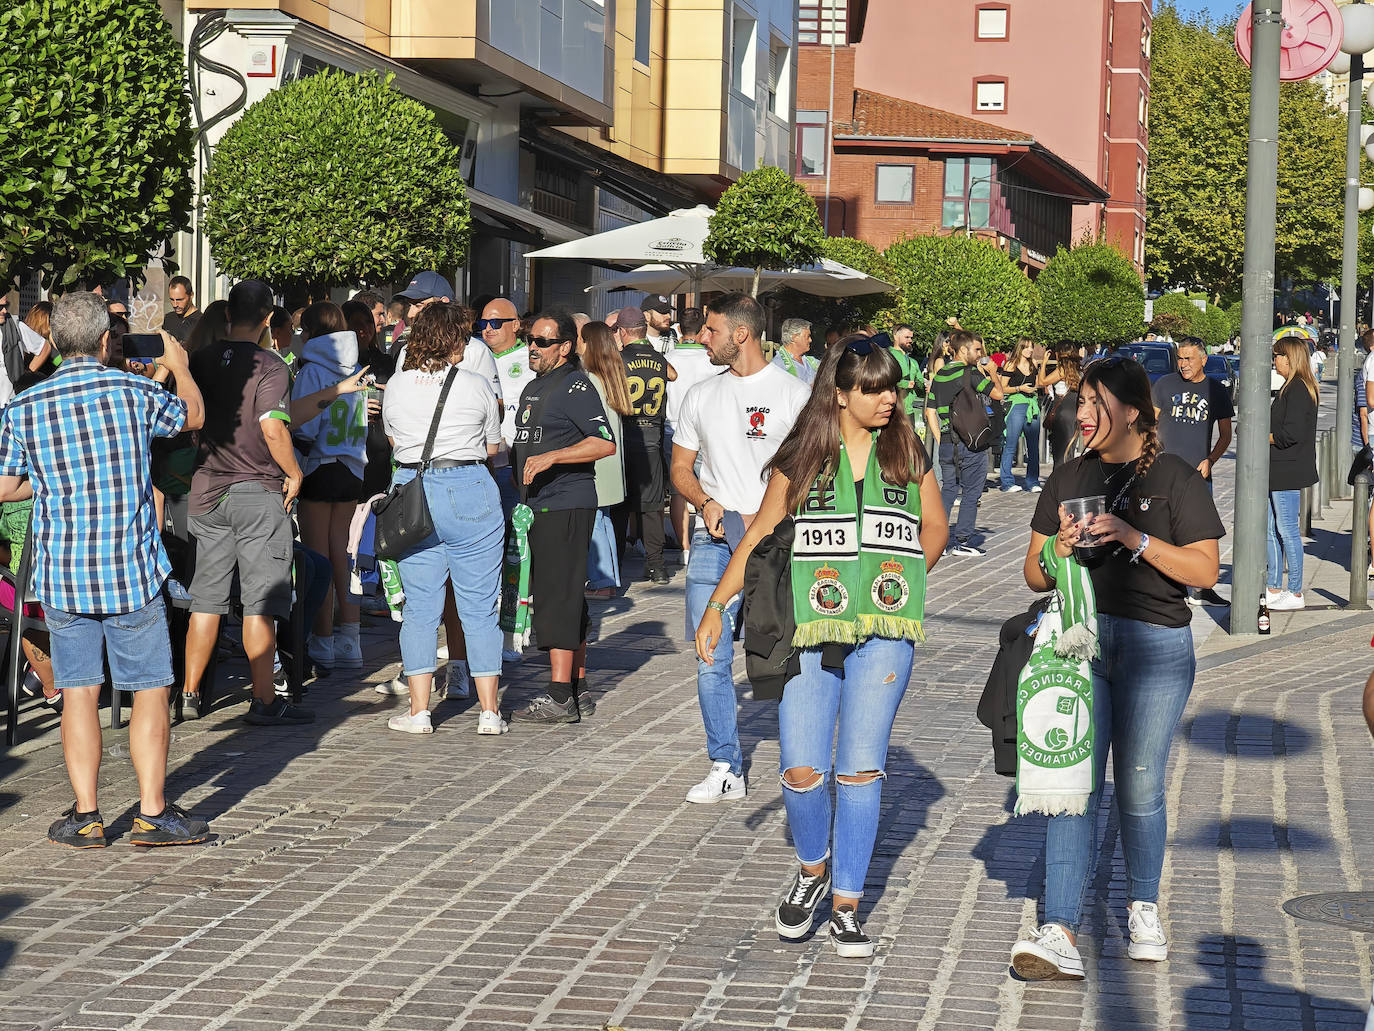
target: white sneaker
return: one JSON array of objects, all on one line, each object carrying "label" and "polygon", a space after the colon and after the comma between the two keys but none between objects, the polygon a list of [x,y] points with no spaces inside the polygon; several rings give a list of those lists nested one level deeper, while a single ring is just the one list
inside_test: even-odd
[{"label": "white sneaker", "polygon": [[1038,494],[1042,492],[1044,488],[1038,484],[1030,488],[1029,492],[1033,494]]},{"label": "white sneaker", "polygon": [[477,729],[478,735],[500,735],[508,732],[509,728],[507,721],[502,718],[499,712],[484,711],[479,714]]},{"label": "white sneaker", "polygon": [[1018,975],[1027,980],[1084,979],[1084,968],[1080,954],[1061,925],[1047,923],[1014,944],[1011,955],[1011,967]]},{"label": "white sneaker", "polygon": [[1267,606],[1272,608],[1274,602],[1278,600],[1283,594],[1287,593],[1285,590],[1266,587],[1265,601]]},{"label": "white sneaker", "polygon": [[394,678],[377,684],[374,689],[379,695],[390,696],[409,696],[408,679],[402,674]]},{"label": "white sneaker", "polygon": [[1157,904],[1137,901],[1129,904],[1127,909],[1130,940],[1127,953],[1132,960],[1160,962],[1167,959],[1168,943],[1159,916]]},{"label": "white sneaker", "polygon": [[448,665],[447,689],[446,696],[458,699],[470,698],[473,687],[468,664],[466,660],[451,660]]},{"label": "white sneaker", "polygon": [[336,660],[335,655],[334,637],[319,637],[311,633],[307,643],[307,655],[311,662],[328,670],[333,668]]},{"label": "white sneaker", "polygon": [[1271,611],[1297,611],[1305,608],[1305,600],[1301,594],[1294,594],[1284,589],[1276,598],[1268,600],[1268,606]]},{"label": "white sneaker", "polygon": [[424,710],[413,715],[407,712],[396,715],[390,718],[388,722],[388,727],[393,730],[406,733],[417,734],[429,734],[433,732],[430,710]]},{"label": "white sneaker", "polygon": [[363,660],[359,638],[355,636],[335,633],[333,637],[334,663],[336,668],[348,670],[362,670]]},{"label": "white sneaker", "polygon": [[703,781],[691,788],[686,795],[686,800],[693,803],[704,804],[714,803],[719,801],[740,799],[746,797],[746,784],[743,777],[732,774],[729,762],[715,762]]},{"label": "white sneaker", "polygon": [[447,662],[449,659],[449,653],[447,645],[437,645],[436,655],[439,662]]}]

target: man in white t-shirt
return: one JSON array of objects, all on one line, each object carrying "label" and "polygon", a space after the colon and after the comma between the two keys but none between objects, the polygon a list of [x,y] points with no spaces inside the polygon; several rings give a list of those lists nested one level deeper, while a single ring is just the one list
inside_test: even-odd
[{"label": "man in white t-shirt", "polygon": [[529,348],[518,339],[520,321],[514,304],[507,298],[495,298],[486,304],[474,328],[492,356],[501,387],[500,395],[504,400],[502,423],[503,448],[494,461],[495,475],[508,514],[518,501],[518,494],[506,470],[509,464],[509,447],[515,436],[515,415],[524,387],[535,378],[529,363]]},{"label": "man in white t-shirt", "polygon": [[[765,360],[760,343],[766,321],[762,307],[747,294],[726,294],[710,304],[700,340],[713,365],[728,367],[728,373],[703,380],[689,390],[676,415],[671,478],[679,493],[701,513],[703,525],[694,532],[686,579],[686,604],[690,635],[694,632],[743,532],[759,509],[764,491],[763,469],[785,437],[810,395],[806,385]],[[698,663],[698,694],[712,767],[706,778],[687,793],[688,802],[706,803],[744,798],[746,790],[736,718],[737,704],[732,674],[734,628],[740,606],[736,597],[722,614],[723,632],[713,651],[713,664]]]}]

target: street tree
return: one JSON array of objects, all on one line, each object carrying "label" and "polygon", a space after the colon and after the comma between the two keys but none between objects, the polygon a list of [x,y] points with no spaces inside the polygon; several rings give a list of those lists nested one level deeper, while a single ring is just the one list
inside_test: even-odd
[{"label": "street tree", "polygon": [[328,286],[396,281],[420,269],[451,269],[466,260],[471,214],[460,167],[460,150],[444,135],[430,109],[393,89],[390,77],[324,72],[284,85],[249,107],[217,145],[203,186],[208,199],[205,226],[216,262],[225,273],[235,278],[261,278],[280,288],[312,284]]},{"label": "street tree", "polygon": [[141,275],[151,253],[188,224],[191,201],[192,131],[183,57],[156,0],[17,0],[0,9],[0,155],[0,279],[37,272],[58,289],[78,279],[110,280]]},{"label": "street tree", "polygon": [[1118,343],[1136,339],[1144,323],[1144,290],[1140,277],[1130,260],[1116,247],[1106,244],[1080,244],[1069,251],[1061,247],[1050,259],[1035,281],[1041,308],[1040,334],[1046,342],[1068,341],[1089,345]]},{"label": "street tree", "polygon": [[777,270],[813,264],[822,256],[825,236],[814,201],[792,177],[780,168],[765,166],[746,173],[722,195],[709,221],[708,233],[702,248],[705,258],[722,266],[754,269],[752,294],[757,298],[760,275],[763,269]]},{"label": "street tree", "polygon": [[883,252],[899,290],[893,312],[893,319],[911,324],[917,340],[928,346],[953,317],[965,328],[983,336],[990,350],[1010,347],[1019,336],[1032,336],[1039,319],[1039,299],[1034,285],[993,241],[959,234],[950,236],[911,236],[896,241]]}]

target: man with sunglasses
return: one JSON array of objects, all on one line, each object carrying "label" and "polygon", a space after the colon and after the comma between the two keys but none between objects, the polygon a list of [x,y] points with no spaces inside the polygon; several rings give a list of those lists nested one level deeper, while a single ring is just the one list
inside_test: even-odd
[{"label": "man with sunglasses", "polygon": [[588,614],[584,593],[587,576],[587,560],[597,503],[594,462],[615,453],[616,448],[599,394],[576,360],[577,327],[569,313],[545,311],[531,325],[530,362],[537,377],[525,387],[519,402],[512,456],[517,481],[535,517],[528,533],[534,635],[540,649],[550,653],[551,678],[548,691],[511,715],[513,720],[541,724],[577,723],[589,709],[578,704],[585,685]]},{"label": "man with sunglasses", "polygon": [[518,501],[518,491],[508,472],[510,445],[514,438],[516,409],[525,386],[534,379],[529,348],[518,337],[520,323],[515,305],[508,299],[499,297],[491,300],[483,307],[480,318],[474,325],[474,332],[493,357],[500,384],[499,396],[502,400],[502,449],[492,463],[507,516]]}]

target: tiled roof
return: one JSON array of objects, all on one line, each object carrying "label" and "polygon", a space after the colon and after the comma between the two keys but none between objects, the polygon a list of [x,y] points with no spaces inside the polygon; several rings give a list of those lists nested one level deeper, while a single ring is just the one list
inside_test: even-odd
[{"label": "tiled roof", "polygon": [[852,123],[847,134],[842,126],[836,125],[837,131],[845,135],[927,139],[964,139],[1034,143],[1032,135],[1004,126],[996,125],[912,102],[857,88],[854,92],[854,106]]}]

